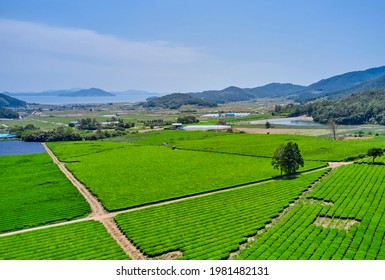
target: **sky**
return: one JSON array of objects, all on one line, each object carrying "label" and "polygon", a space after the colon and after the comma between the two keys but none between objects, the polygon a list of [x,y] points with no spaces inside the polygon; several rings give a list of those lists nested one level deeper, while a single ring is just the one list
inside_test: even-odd
[{"label": "sky", "polygon": [[196,92],[205,90],[222,89],[229,86],[254,87],[274,82],[308,85],[322,79],[347,72],[361,70],[385,65],[385,37],[383,31],[385,27],[385,1],[363,0],[326,0],[320,1],[286,0],[98,0],[0,0],[0,92],[38,91],[97,87],[111,91],[121,91],[132,89],[161,93],[184,92]]}]

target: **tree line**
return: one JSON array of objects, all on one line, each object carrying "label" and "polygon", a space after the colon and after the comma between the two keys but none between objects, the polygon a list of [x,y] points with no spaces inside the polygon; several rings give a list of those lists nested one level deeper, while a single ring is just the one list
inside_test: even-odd
[{"label": "tree line", "polygon": [[338,124],[352,125],[367,124],[374,124],[385,125],[385,89],[378,89],[376,90],[370,90],[354,94],[348,97],[338,100],[322,100],[301,105],[289,104],[285,106],[281,106],[279,105],[275,107],[275,114],[285,114],[291,117],[303,115],[310,115],[313,117],[314,121],[325,124],[332,118]]}]

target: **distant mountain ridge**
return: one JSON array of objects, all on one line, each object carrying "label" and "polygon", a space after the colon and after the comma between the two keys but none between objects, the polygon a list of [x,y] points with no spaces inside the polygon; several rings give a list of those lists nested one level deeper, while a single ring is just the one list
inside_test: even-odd
[{"label": "distant mountain ridge", "polygon": [[356,71],[350,72],[324,79],[321,80],[308,86],[303,90],[296,93],[297,97],[294,97],[295,100],[301,102],[317,99],[327,95],[332,98],[333,94],[345,90],[358,86],[361,84],[374,80],[385,74],[385,65],[380,67],[367,69],[368,70]]},{"label": "distant mountain ridge", "polygon": [[103,96],[115,96],[115,94],[108,92],[98,88],[88,88],[90,89],[70,90],[57,90],[53,91],[37,92],[27,93],[29,92],[19,93],[9,93],[10,95],[15,96],[47,96],[68,97],[85,97],[90,96],[88,97]]},{"label": "distant mountain ridge", "polygon": [[12,97],[8,95],[6,94],[8,93],[0,93],[0,107],[24,107],[26,106],[26,102]]},{"label": "distant mountain ridge", "polygon": [[[221,103],[243,101],[259,98],[287,98],[302,103],[320,98],[337,99],[344,97],[363,90],[372,89],[385,88],[385,66],[380,67],[372,68],[366,70],[350,72],[323,79],[308,86],[299,85],[288,83],[272,83],[257,87],[251,88],[242,88],[234,86],[230,86],[221,90],[210,90],[199,92],[184,93],[192,97],[216,103]],[[9,93],[10,96],[18,97],[19,96],[46,96],[69,97],[87,97],[110,96],[117,96],[128,93],[138,96],[144,99],[155,96],[163,96],[166,94],[153,93],[137,90],[131,90],[124,92],[109,92],[96,88],[84,89],[62,90],[33,93]]]},{"label": "distant mountain ridge", "polygon": [[[304,86],[287,83],[271,83],[263,86],[252,88],[242,88],[231,86],[221,90],[213,90],[191,93],[186,93],[191,96],[201,98],[219,103],[250,100],[256,98],[272,98],[283,97],[294,100],[298,102],[304,102],[314,100],[326,96],[329,98],[342,98],[360,90],[383,88],[383,83],[382,76],[385,75],[385,66],[371,68],[366,70],[349,72],[321,80],[308,86]],[[374,80],[379,79],[378,82]]]},{"label": "distant mountain ridge", "polygon": [[186,105],[192,105],[208,107],[216,107],[217,105],[216,103],[211,101],[199,98],[196,98],[186,94],[180,93],[174,93],[172,94],[167,95],[157,98],[152,98],[146,102],[145,102],[141,104],[145,107],[155,107],[173,109],[179,109],[181,106]]},{"label": "distant mountain ridge", "polygon": [[101,89],[95,88],[91,88],[89,89],[85,89],[73,92],[62,93],[57,96],[61,97],[59,96],[76,97],[90,97],[109,96],[114,96],[116,95],[109,92],[107,92]]},{"label": "distant mountain ridge", "polygon": [[385,88],[385,75],[380,76],[380,77],[358,85],[345,90],[334,92],[327,94],[328,98],[331,99],[338,99],[346,97],[354,94],[357,93],[369,90],[373,90],[378,89]]},{"label": "distant mountain ridge", "polygon": [[288,96],[305,88],[304,86],[287,83],[271,83],[266,85],[258,87],[252,88],[241,88],[233,86],[228,87],[222,90],[213,90],[194,93],[186,93],[193,97],[206,99],[211,101],[220,103],[227,102],[243,101],[252,99],[257,98],[267,98],[284,97]]}]

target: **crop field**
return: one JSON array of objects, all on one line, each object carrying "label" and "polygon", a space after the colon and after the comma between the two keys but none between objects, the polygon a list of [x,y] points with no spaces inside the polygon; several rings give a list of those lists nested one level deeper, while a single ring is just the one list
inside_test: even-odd
[{"label": "crop field", "polygon": [[150,131],[146,133],[142,133],[130,134],[114,138],[107,139],[108,141],[133,143],[137,145],[151,145],[164,146],[165,142],[169,146],[173,145],[178,141],[192,140],[205,139],[218,136],[221,136],[227,133],[208,131],[194,131],[172,130],[160,130],[156,131]]},{"label": "crop field", "polygon": [[342,259],[350,260],[355,259],[362,260],[385,259],[385,245],[383,241],[385,237],[385,167],[365,164],[355,164],[341,167],[334,172],[319,184],[308,196],[306,201],[300,203],[280,222],[240,255],[240,259],[306,259],[317,260]]},{"label": "crop field", "polygon": [[128,257],[107,232],[101,223],[94,221],[87,221],[72,224],[37,230],[9,236],[0,237],[0,259],[7,260],[15,259],[20,260],[118,260],[128,259]]},{"label": "crop field", "polygon": [[372,147],[380,147],[384,146],[384,137],[376,137],[368,139],[345,141],[336,141],[326,138],[295,135],[278,135],[256,134],[225,134],[220,137],[209,138],[201,140],[181,141],[177,141],[175,145],[179,148],[191,150],[217,152],[266,157],[272,157],[275,151],[279,145],[292,141],[297,143],[305,160],[336,161],[345,160],[362,154],[366,154],[367,150]]},{"label": "crop field", "polygon": [[[279,171],[272,168],[270,159],[212,153],[176,150],[164,147],[146,146],[135,146],[127,144],[100,142],[87,143],[55,143],[49,145],[61,160],[68,161],[66,165],[76,177],[86,185],[100,200],[108,210],[117,210],[150,203],[234,186],[267,179],[279,175]],[[324,165],[317,162],[307,162],[306,169],[312,169]]]},{"label": "crop field", "polygon": [[246,241],[247,237],[255,235],[258,230],[262,228],[281,212],[286,206],[300,196],[310,185],[321,177],[327,170],[322,170],[299,176],[294,179],[278,180],[239,189],[235,189],[225,192],[166,205],[140,210],[118,215],[115,219],[122,230],[144,253],[150,256],[155,256],[172,251],[183,251],[183,259],[223,259],[229,257],[229,252],[238,250],[240,244]]},{"label": "crop field", "polygon": [[41,154],[8,156],[0,156],[0,168],[1,172],[0,183],[0,233],[13,230],[36,226],[42,224],[68,220],[87,215],[90,211],[89,205],[75,187],[71,184],[46,153]]}]

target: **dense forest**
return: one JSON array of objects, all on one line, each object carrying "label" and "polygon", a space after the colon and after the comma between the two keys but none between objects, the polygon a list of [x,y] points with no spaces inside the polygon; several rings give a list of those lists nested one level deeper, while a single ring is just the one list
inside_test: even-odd
[{"label": "dense forest", "polygon": [[295,105],[291,104],[284,106],[276,106],[275,113],[279,114],[286,113],[290,116],[310,115],[313,116],[314,121],[321,123],[327,123],[329,119],[334,119],[339,124],[347,124],[354,125],[367,123],[385,125],[385,88],[380,89],[364,91],[339,100],[323,100],[309,103],[302,105]]},{"label": "dense forest", "polygon": [[10,109],[0,107],[0,118],[19,118],[19,114],[16,112]]}]

